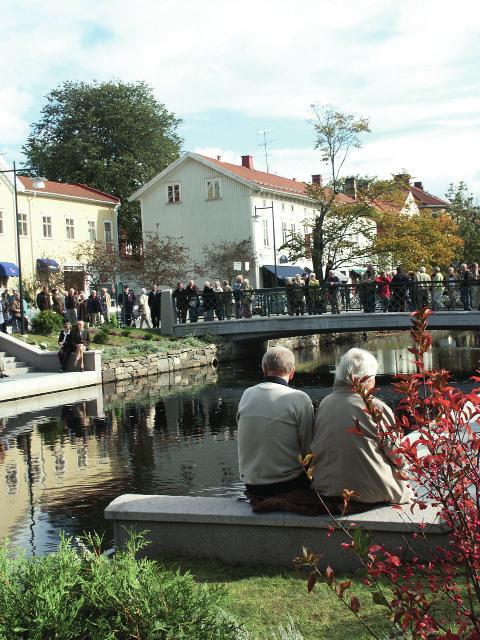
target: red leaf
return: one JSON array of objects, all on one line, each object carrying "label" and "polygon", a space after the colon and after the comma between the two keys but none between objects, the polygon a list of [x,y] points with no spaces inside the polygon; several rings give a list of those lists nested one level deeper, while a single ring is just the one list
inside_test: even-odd
[{"label": "red leaf", "polygon": [[360,609],[360,603],[359,599],[355,596],[353,596],[350,601],[350,608],[354,613],[358,613],[358,612]]}]

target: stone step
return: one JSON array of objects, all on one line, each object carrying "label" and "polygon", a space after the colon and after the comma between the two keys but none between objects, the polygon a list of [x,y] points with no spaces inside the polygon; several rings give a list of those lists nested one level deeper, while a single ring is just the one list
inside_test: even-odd
[{"label": "stone step", "polygon": [[4,361],[4,369],[6,370],[18,368],[23,368],[29,366],[24,362],[15,360],[15,358],[11,357],[13,358],[5,358]]},{"label": "stone step", "polygon": [[36,370],[32,367],[24,366],[22,367],[17,367],[13,368],[5,369],[3,373],[4,377],[8,377],[9,378],[34,372]]}]

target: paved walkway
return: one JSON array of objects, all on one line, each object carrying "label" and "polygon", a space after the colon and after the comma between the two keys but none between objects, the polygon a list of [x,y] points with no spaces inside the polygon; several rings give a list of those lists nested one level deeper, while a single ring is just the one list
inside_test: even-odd
[{"label": "paved walkway", "polygon": [[0,402],[9,401],[34,396],[84,387],[101,383],[101,371],[88,371],[83,373],[79,372],[58,373],[54,372],[33,372],[16,376],[11,378],[6,377],[0,379]]}]

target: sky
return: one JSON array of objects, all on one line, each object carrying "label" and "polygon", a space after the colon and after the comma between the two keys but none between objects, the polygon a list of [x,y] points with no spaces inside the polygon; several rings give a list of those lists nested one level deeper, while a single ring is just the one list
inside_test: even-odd
[{"label": "sky", "polygon": [[309,180],[312,173],[329,174],[314,146],[311,104],[332,105],[340,111],[370,118],[371,133],[364,136],[362,149],[352,151],[343,173],[386,177],[406,170],[432,194],[443,196],[451,182],[465,181],[476,195],[480,197],[480,5],[477,0],[283,0],[95,0],[0,0],[0,151],[8,161],[21,160],[21,148],[26,139],[30,123],[38,120],[47,92],[66,80],[142,80],[151,85],[159,101],[184,120],[181,130],[185,149],[240,164],[240,155],[253,154],[255,169],[266,170],[261,131],[267,130],[269,171],[300,180]]}]

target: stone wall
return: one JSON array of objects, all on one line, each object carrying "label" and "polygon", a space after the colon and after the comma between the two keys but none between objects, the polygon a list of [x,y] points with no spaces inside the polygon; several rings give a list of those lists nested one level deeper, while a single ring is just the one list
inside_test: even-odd
[{"label": "stone wall", "polygon": [[146,354],[142,356],[121,358],[116,360],[102,362],[102,379],[104,384],[114,382],[139,378],[147,376],[153,376],[208,365],[215,365],[219,362],[230,360],[232,355],[232,345],[227,343],[219,345],[206,345],[200,348],[186,348],[164,353]]}]

